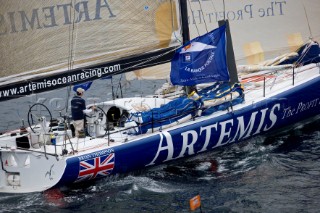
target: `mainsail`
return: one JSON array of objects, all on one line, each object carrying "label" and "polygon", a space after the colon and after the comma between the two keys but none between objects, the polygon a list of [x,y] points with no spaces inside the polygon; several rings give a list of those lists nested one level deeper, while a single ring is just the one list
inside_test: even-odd
[{"label": "mainsail", "polygon": [[135,0],[122,1],[110,0],[99,0],[89,1],[77,0],[29,1],[18,0],[14,1],[3,1],[0,10],[1,63],[0,72],[0,100],[4,100],[53,89],[106,76],[129,71],[169,61],[175,48],[181,44],[179,37],[179,26],[176,1],[159,1],[149,0],[145,1]]}]

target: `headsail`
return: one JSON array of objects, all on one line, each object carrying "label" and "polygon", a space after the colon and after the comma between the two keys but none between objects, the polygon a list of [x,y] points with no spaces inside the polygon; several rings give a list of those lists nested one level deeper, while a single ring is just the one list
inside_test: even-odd
[{"label": "headsail", "polygon": [[226,26],[224,25],[204,35],[194,39],[178,49],[172,61],[171,67],[170,80],[173,85],[177,85],[190,86],[198,84],[219,81],[229,81],[229,75],[226,60]]},{"label": "headsail", "polygon": [[1,44],[0,53],[1,57],[0,78],[0,101],[29,94],[53,89],[106,76],[133,70],[159,63],[159,64],[170,60],[173,54],[173,50],[181,44],[178,39],[179,35],[173,36],[174,32],[179,31],[176,1],[130,0],[125,1],[103,0],[86,1],[72,0],[63,0],[43,1],[31,0],[27,2],[20,0],[15,1],[5,1],[0,9],[0,32]]},{"label": "headsail", "polygon": [[262,1],[242,0],[240,1],[234,0],[214,1],[201,0],[197,1],[190,1],[189,10],[190,29],[191,39],[208,32],[208,30],[216,28],[219,20],[228,19],[232,30],[232,38],[237,64],[256,64],[265,60],[273,58],[285,53],[294,51],[312,37],[316,41],[320,41],[320,28],[318,22],[320,18],[320,8],[318,0],[302,0],[278,1],[266,0]]}]

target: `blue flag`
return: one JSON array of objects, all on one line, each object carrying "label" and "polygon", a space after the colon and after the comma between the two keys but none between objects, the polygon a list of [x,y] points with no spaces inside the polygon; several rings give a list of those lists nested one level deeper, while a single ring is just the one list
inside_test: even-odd
[{"label": "blue flag", "polygon": [[224,25],[206,34],[196,38],[192,40],[177,50],[173,58],[171,65],[171,71],[170,75],[171,83],[175,85],[192,86],[201,83],[205,83],[219,81],[229,81],[229,74],[227,66],[226,57],[226,29],[225,25]]},{"label": "blue flag", "polygon": [[81,88],[85,90],[85,91],[89,89],[91,87],[92,81],[88,82],[87,82],[79,84],[73,86],[73,91],[75,91],[76,92],[78,88]]}]

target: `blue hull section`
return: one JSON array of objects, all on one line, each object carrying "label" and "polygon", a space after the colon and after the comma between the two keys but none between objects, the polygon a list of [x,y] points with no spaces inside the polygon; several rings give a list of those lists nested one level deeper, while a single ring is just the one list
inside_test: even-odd
[{"label": "blue hull section", "polygon": [[135,141],[129,142],[120,146],[107,149],[85,155],[74,157],[68,159],[65,172],[58,185],[64,185],[79,181],[107,176],[111,174],[124,173],[144,168],[147,166],[155,165],[179,158],[194,155],[224,145],[235,143],[254,136],[291,125],[320,114],[320,77],[271,98],[252,104],[242,109],[227,113],[218,117],[213,118],[202,121],[196,121],[192,124],[168,131],[163,131],[145,138]]}]

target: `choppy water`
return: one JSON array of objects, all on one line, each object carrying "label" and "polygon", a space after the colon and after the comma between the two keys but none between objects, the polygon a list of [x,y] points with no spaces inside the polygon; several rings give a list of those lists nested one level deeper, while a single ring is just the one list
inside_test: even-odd
[{"label": "choppy water", "polygon": [[[319,212],[320,206],[320,132],[319,121],[289,132],[285,132],[280,135],[274,136],[269,135],[256,137],[238,144],[220,148],[191,158],[176,161],[123,176],[100,180],[94,183],[81,187],[59,191],[51,191],[43,193],[35,193],[19,195],[5,194],[0,195],[0,212],[119,212],[189,212],[189,199],[200,193],[203,212],[311,212]],[[7,116],[8,112],[15,113],[16,118],[28,106],[20,104],[21,100],[18,99],[7,103],[12,107],[4,105],[1,115],[10,121]],[[11,125],[18,125],[14,121]],[[135,87],[141,87],[138,83]]]}]

